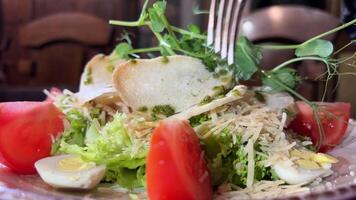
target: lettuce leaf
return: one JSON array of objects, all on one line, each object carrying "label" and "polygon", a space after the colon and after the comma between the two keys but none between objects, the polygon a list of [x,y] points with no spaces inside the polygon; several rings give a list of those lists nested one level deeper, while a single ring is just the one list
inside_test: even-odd
[{"label": "lettuce leaf", "polygon": [[[99,118],[100,110],[90,109],[90,113],[85,115],[82,110],[73,106],[65,104],[61,104],[69,124],[62,136],[53,144],[54,153],[76,154],[81,156],[85,160],[94,162],[100,165],[106,165],[107,169],[105,177],[105,182],[116,183],[125,188],[132,189],[141,187],[145,187],[145,166],[149,143],[148,139],[140,139],[135,137],[126,126],[126,116],[123,114],[116,114],[110,122],[106,123],[101,122]],[[212,180],[214,186],[218,186],[225,182],[229,182],[243,188],[246,186],[248,161],[247,155],[244,151],[246,144],[241,141],[241,134],[231,131],[227,127],[218,134],[214,134],[201,140],[201,143],[205,153]],[[266,159],[257,142],[255,146],[255,152],[259,152],[255,155],[255,180],[273,180],[275,177],[272,170],[268,167],[264,167],[261,161]],[[202,114],[190,119],[190,123],[194,126],[198,126],[204,122],[211,120],[209,116]],[[71,103],[67,99],[65,103]]]},{"label": "lettuce leaf", "polygon": [[85,144],[85,136],[87,129],[89,125],[89,121],[79,110],[75,109],[70,109],[66,114],[66,119],[69,123],[69,125],[61,135],[60,138],[53,143],[52,146],[51,154],[54,155],[54,154],[58,154],[60,146],[61,141],[62,141],[68,144],[74,144],[78,146],[83,147]]},{"label": "lettuce leaf", "polygon": [[[218,134],[212,134],[208,137],[202,140],[202,146],[206,154],[206,157],[211,175],[213,186],[218,186],[225,182],[228,182],[243,188],[246,187],[247,175],[247,170],[248,162],[247,155],[244,151],[246,144],[241,141],[241,134],[230,131],[227,127]],[[255,173],[254,177],[256,181],[265,180],[274,180],[273,172],[270,167],[265,167],[262,163],[267,157],[261,150],[257,142],[254,147],[255,151],[260,153],[255,155]]]},{"label": "lettuce leaf", "polygon": [[82,146],[79,144],[73,144],[69,143],[65,140],[61,140],[59,150],[60,153],[75,154],[80,155],[85,160],[94,162],[100,165],[106,165],[107,169],[105,181],[118,183],[120,186],[131,189],[145,186],[145,163],[148,147],[147,142],[133,137],[123,123],[125,116],[124,114],[116,114],[113,120],[98,130],[94,123],[88,128],[85,137],[86,144]]}]

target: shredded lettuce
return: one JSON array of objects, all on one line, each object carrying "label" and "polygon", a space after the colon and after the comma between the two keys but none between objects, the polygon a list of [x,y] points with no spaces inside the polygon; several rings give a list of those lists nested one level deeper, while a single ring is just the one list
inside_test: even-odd
[{"label": "shredded lettuce", "polygon": [[74,144],[79,146],[82,147],[85,145],[85,136],[87,128],[89,125],[89,120],[80,112],[76,109],[70,109],[66,114],[66,119],[69,123],[69,127],[62,133],[60,139],[57,140],[53,143],[52,148],[52,154],[57,154],[59,150],[61,141],[62,141],[68,144]]},{"label": "shredded lettuce", "polygon": [[[59,139],[53,144],[54,153],[76,154],[81,156],[85,160],[94,162],[100,165],[106,165],[107,169],[105,177],[105,182],[116,183],[125,188],[132,189],[141,187],[145,187],[145,166],[149,140],[136,138],[125,125],[126,123],[126,118],[125,114],[116,114],[110,122],[104,123],[99,120],[100,111],[95,108],[90,109],[89,114],[84,115],[83,111],[69,105],[70,101],[68,99],[59,106],[65,111],[67,120],[69,125]],[[224,183],[228,182],[243,188],[246,187],[248,159],[245,150],[246,143],[242,142],[241,138],[241,134],[233,132],[226,128],[218,134],[214,134],[201,140],[202,147],[206,153],[206,157],[211,175],[213,185],[218,186]],[[265,167],[261,162],[267,158],[266,153],[261,150],[257,141],[255,145],[255,180],[275,180],[276,176],[270,167]],[[190,123],[194,127],[198,126],[207,121],[211,120],[210,116],[206,114],[201,114],[190,119]]]},{"label": "shredded lettuce", "polygon": [[64,137],[60,140],[59,149],[59,153],[74,154],[80,155],[85,160],[94,162],[100,165],[106,165],[107,169],[105,181],[110,182],[117,182],[120,186],[131,189],[145,186],[145,163],[148,146],[148,142],[133,137],[125,126],[123,122],[125,118],[125,114],[116,114],[113,120],[102,127],[99,127],[97,122],[92,123],[87,129],[83,140],[85,145],[81,145],[81,141],[77,144],[68,142],[68,138]]},{"label": "shredded lettuce", "polygon": [[[213,185],[218,186],[226,182],[231,183],[240,187],[245,188],[247,179],[247,170],[248,162],[247,155],[244,149],[247,143],[243,143],[241,140],[241,134],[235,133],[231,131],[227,128],[224,128],[220,134],[214,134],[202,140],[202,146],[206,154],[206,157],[211,175]],[[255,173],[254,177],[256,181],[265,180],[275,180],[277,176],[273,176],[273,172],[271,168],[263,165],[262,161],[266,159],[267,155],[260,149],[257,142],[254,148],[256,152],[258,152],[255,156]]]}]

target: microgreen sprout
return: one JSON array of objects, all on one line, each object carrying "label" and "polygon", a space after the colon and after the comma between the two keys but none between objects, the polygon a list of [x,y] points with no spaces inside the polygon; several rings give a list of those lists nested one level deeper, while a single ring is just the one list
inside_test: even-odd
[{"label": "microgreen sprout", "polygon": [[[332,42],[322,39],[324,37],[356,24],[356,19],[342,25],[331,30],[311,38],[306,41],[299,44],[285,45],[255,45],[244,36],[240,36],[237,40],[235,47],[234,64],[228,65],[226,60],[220,58],[220,56],[214,52],[213,48],[206,45],[206,34],[201,31],[196,25],[190,25],[187,30],[182,29],[171,25],[165,15],[167,1],[155,1],[152,6],[148,8],[148,0],[144,2],[141,14],[137,20],[131,22],[115,20],[110,20],[109,23],[113,25],[132,27],[138,27],[145,26],[150,29],[157,40],[157,46],[137,49],[133,48],[129,39],[127,38],[115,48],[115,58],[126,59],[135,58],[139,58],[139,54],[145,53],[152,58],[152,52],[158,52],[163,56],[168,56],[177,54],[181,54],[201,59],[206,66],[208,70],[216,75],[222,69],[232,73],[237,83],[241,80],[249,80],[255,74],[260,75],[264,84],[278,91],[286,91],[294,96],[310,105],[313,110],[316,122],[318,125],[321,139],[316,145],[317,150],[322,143],[322,139],[325,137],[323,128],[318,113],[324,110],[315,103],[310,101],[294,90],[302,79],[298,76],[297,71],[289,67],[291,64],[306,60],[310,60],[322,62],[326,67],[326,71],[318,79],[320,80],[325,78],[325,90],[323,94],[322,101],[325,99],[326,91],[328,87],[328,83],[334,76],[347,75],[356,75],[351,72],[339,72],[339,65],[351,60],[356,57],[356,52],[351,57],[334,59],[334,56],[355,42],[355,39],[335,52]],[[270,70],[266,71],[261,69],[260,64],[262,57],[261,49],[275,50],[294,49],[296,58],[291,59],[282,63]],[[355,61],[352,63],[347,63],[347,66],[355,67]],[[197,14],[199,9],[195,8]]]}]

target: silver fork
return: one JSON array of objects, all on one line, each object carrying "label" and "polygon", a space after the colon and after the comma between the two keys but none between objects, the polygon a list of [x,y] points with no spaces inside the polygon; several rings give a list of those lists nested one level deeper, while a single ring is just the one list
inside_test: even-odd
[{"label": "silver fork", "polygon": [[[225,59],[227,56],[228,65],[233,64],[234,60],[234,53],[235,41],[237,37],[239,23],[241,19],[241,14],[244,6],[247,0],[220,0],[218,7],[218,12],[216,17],[217,0],[211,0],[208,26],[207,45],[209,46],[214,44],[214,50],[216,53],[220,53],[222,59]],[[228,1],[227,6],[225,4],[226,1]]]}]

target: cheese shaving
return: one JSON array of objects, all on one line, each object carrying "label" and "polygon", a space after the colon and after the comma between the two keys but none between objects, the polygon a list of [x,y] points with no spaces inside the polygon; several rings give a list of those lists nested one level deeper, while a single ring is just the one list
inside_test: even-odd
[{"label": "cheese shaving", "polygon": [[256,199],[262,199],[280,197],[278,198],[283,198],[283,197],[291,194],[307,192],[310,190],[306,187],[302,187],[301,185],[283,185],[286,183],[283,181],[279,180],[277,181],[261,181],[245,189],[239,189],[241,190],[227,192],[217,196],[216,200],[233,200]]},{"label": "cheese shaving", "polygon": [[[286,186],[284,181],[280,180],[276,181],[255,181],[256,155],[264,155],[254,149],[257,142],[263,152],[267,152],[267,158],[262,163],[264,166],[269,167],[283,160],[292,161],[288,152],[298,144],[294,141],[289,141],[286,136],[283,130],[287,121],[287,114],[283,112],[279,112],[274,109],[270,108],[263,104],[254,102],[250,103],[245,98],[241,101],[236,101],[228,105],[224,105],[224,108],[215,107],[207,113],[211,119],[203,125],[210,128],[205,132],[197,128],[200,138],[207,138],[213,135],[217,135],[221,133],[226,129],[230,130],[233,134],[232,139],[235,145],[237,141],[237,137],[240,137],[241,141],[246,144],[244,147],[244,152],[247,157],[247,169],[246,188],[242,189],[228,183],[224,183],[219,189],[221,196],[217,198],[230,199],[251,199],[249,198],[260,199],[281,196],[298,192],[308,191],[308,188],[300,185],[290,185]],[[243,167],[240,163],[236,163],[235,169]]]},{"label": "cheese shaving", "polygon": [[255,167],[254,152],[254,143],[253,139],[249,139],[248,143],[246,147],[248,156],[248,169],[247,180],[247,184],[246,182],[247,188],[248,188],[252,187],[254,180],[254,171]]}]

